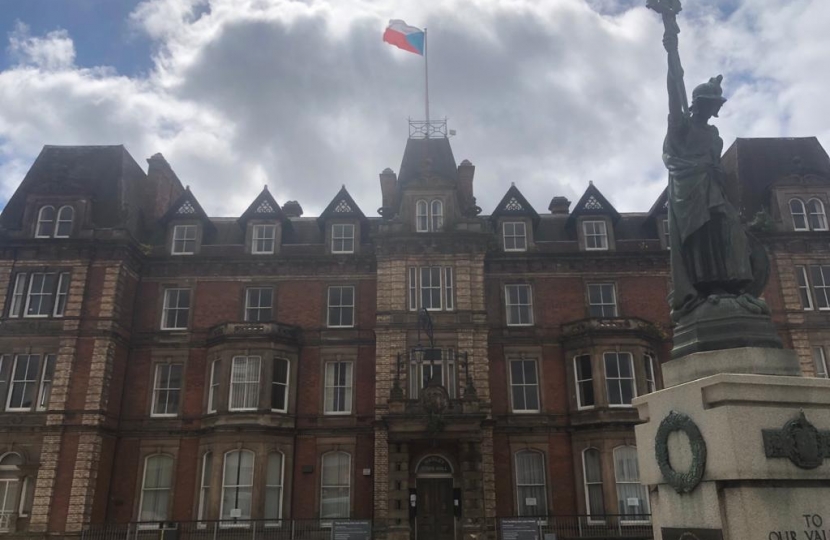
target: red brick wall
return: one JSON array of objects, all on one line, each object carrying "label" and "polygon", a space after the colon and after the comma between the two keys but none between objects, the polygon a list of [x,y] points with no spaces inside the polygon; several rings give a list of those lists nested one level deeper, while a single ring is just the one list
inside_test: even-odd
[{"label": "red brick wall", "polygon": [[79,433],[67,433],[62,436],[60,453],[58,459],[53,496],[53,502],[49,518],[48,531],[63,532],[65,528],[74,470],[79,441]]}]

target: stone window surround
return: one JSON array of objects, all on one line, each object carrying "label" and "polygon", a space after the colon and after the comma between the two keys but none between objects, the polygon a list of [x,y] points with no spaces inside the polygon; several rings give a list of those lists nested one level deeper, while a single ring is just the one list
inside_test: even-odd
[{"label": "stone window surround", "polygon": [[545,510],[544,515],[549,515],[551,510],[551,487],[552,483],[550,466],[549,451],[549,442],[546,438],[534,435],[523,435],[512,437],[509,442],[510,462],[510,480],[511,492],[513,499],[512,504],[513,510],[518,517],[518,491],[517,480],[516,457],[517,453],[523,451],[534,451],[540,453],[543,457],[543,462],[545,469],[545,491],[547,508]]},{"label": "stone window surround", "polygon": [[[414,223],[414,231],[418,233],[428,233],[441,232],[446,230],[447,220],[447,201],[445,196],[441,195],[434,195],[420,194],[415,196],[412,204]],[[426,219],[426,228],[422,227],[420,220],[421,216]],[[424,203],[426,212],[425,215],[421,209],[424,208],[420,203]],[[437,202],[440,213],[435,212],[436,206]]]},{"label": "stone window surround", "polygon": [[172,480],[167,512],[168,517],[171,517],[176,495],[176,485],[177,471],[179,464],[179,440],[163,441],[141,439],[140,444],[138,460],[139,466],[135,468],[137,476],[134,490],[133,513],[133,521],[139,521],[141,508],[143,487],[145,470],[148,457],[160,454],[170,456],[173,460],[171,475]]},{"label": "stone window surround", "polygon": [[314,455],[314,462],[310,462],[311,456],[304,456],[302,465],[312,465],[314,468],[315,501],[314,508],[314,517],[319,519],[322,502],[322,459],[323,455],[330,452],[339,451],[346,452],[351,456],[350,463],[351,470],[350,479],[350,516],[354,516],[355,495],[356,481],[358,477],[356,473],[356,459],[357,441],[352,437],[319,437],[316,442],[316,455]]},{"label": "stone window surround", "polygon": [[[50,391],[54,388],[54,372],[56,368],[58,355],[57,349],[43,345],[35,347],[22,347],[16,351],[14,346],[10,346],[7,351],[0,354],[0,380],[5,383],[0,389],[0,413],[45,413],[48,409],[48,405],[41,408],[40,403],[44,389],[43,384],[46,371],[46,359],[50,356],[54,357]],[[16,358],[20,355],[35,355],[39,356],[35,385],[33,403],[31,407],[27,409],[16,408],[12,409],[8,408],[10,402],[13,378],[16,362]]]},{"label": "stone window surround", "polygon": [[[15,267],[10,277],[10,284],[6,299],[5,314],[7,318],[19,319],[36,318],[64,318],[72,281],[72,267],[54,266],[34,266],[32,267]],[[52,306],[46,315],[26,315],[31,289],[31,278],[32,274],[56,274],[52,298]],[[17,282],[17,277],[20,273],[25,275],[20,305],[15,306],[18,315],[12,315],[12,305],[15,301],[15,290]],[[59,315],[56,311],[57,305],[56,300],[65,279],[66,289],[63,310]]]},{"label": "stone window surround", "polygon": [[[273,219],[264,220],[262,219],[250,219],[246,225],[245,244],[245,253],[258,257],[266,257],[276,255],[280,253],[282,233],[282,226],[280,222]],[[253,234],[255,225],[275,225],[273,253],[266,253],[268,252],[258,253],[254,252],[253,245]]]},{"label": "stone window surround", "polygon": [[[504,348],[504,355],[506,375],[505,380],[506,381],[508,409],[512,414],[539,414],[545,410],[545,393],[543,392],[544,370],[544,365],[541,347],[511,347]],[[536,361],[536,368],[538,400],[538,410],[534,411],[513,411],[511,361],[521,359]]]},{"label": "stone window surround", "polygon": [[[200,254],[202,245],[204,230],[202,222],[196,219],[175,219],[168,224],[166,237],[165,252],[171,256],[180,257],[194,256]],[[182,225],[196,225],[196,231],[195,245],[193,253],[180,253],[178,254],[173,252],[173,241],[175,228]]]},{"label": "stone window surround", "polygon": [[[565,350],[566,357],[571,359],[566,365],[570,398],[570,406],[573,412],[588,411],[598,409],[631,410],[631,405],[610,405],[606,382],[604,352],[626,352],[631,353],[632,357],[634,381],[634,397],[647,394],[644,360],[646,354],[653,355],[655,371],[655,384],[658,389],[662,387],[659,358],[651,344],[640,339],[634,338],[619,339],[612,337],[606,338],[598,337],[592,346]],[[592,368],[594,399],[594,407],[579,407],[577,397],[576,374],[574,358],[581,355],[590,355]]]},{"label": "stone window surround", "polygon": [[[816,199],[820,201],[824,210],[825,220],[827,220],[828,202],[830,202],[830,197],[826,189],[818,188],[814,187],[805,189],[805,186],[776,188],[776,195],[773,199],[778,201],[781,221],[784,230],[791,232],[810,232],[814,230],[809,227],[809,217],[806,204],[810,199]],[[807,222],[807,229],[796,229],[793,215],[791,210],[790,203],[794,198],[800,200],[805,210],[805,219]],[[815,229],[818,231],[827,231],[827,229]]]},{"label": "stone window surround", "polygon": [[16,445],[11,444],[0,446],[0,461],[12,454],[18,455],[22,463],[16,466],[4,466],[0,469],[1,479],[16,481],[16,491],[17,503],[10,517],[9,529],[1,532],[13,533],[18,531],[17,522],[22,519],[28,520],[31,516],[34,497],[35,485],[39,470],[38,460],[26,449],[27,444],[21,445],[18,440]]},{"label": "stone window surround", "polygon": [[[277,344],[264,344],[260,346],[241,347],[235,344],[231,345],[224,344],[214,348],[208,353],[204,374],[204,391],[202,411],[211,416],[244,416],[254,414],[270,414],[282,416],[295,414],[298,350]],[[260,356],[259,396],[257,410],[245,411],[229,411],[229,405],[232,362],[234,356]],[[271,391],[273,376],[273,362],[275,358],[286,359],[289,364],[287,396],[288,407],[286,412],[271,411]],[[219,378],[217,391],[214,397],[216,412],[208,412],[208,402],[210,395],[211,372],[214,361],[219,361],[218,374]]]},{"label": "stone window surround", "polygon": [[[576,228],[579,247],[579,251],[587,251],[600,253],[605,252],[611,252],[615,251],[615,233],[612,221],[607,215],[584,215],[577,218]],[[584,226],[585,221],[600,221],[605,223],[607,246],[605,249],[597,248],[587,248]]]}]

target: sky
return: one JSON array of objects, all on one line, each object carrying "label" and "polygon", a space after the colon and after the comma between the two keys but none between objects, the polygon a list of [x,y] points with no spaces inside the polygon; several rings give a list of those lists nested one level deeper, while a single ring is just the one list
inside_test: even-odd
[{"label": "sky", "polygon": [[[448,119],[456,162],[467,158],[476,166],[475,195],[485,214],[489,214],[513,182],[541,214],[553,197],[563,195],[576,202],[591,180],[620,212],[646,212],[667,184],[660,151],[667,121],[666,62],[660,17],[636,0],[195,0],[0,0],[0,173],[0,208],[7,202],[44,145],[124,145],[145,171],[147,158],[160,151],[211,216],[239,216],[266,184],[279,203],[297,199],[308,216],[318,215],[344,184],[367,216],[376,216],[380,202],[379,173],[388,167],[397,173],[408,134],[408,119],[424,118],[424,58],[381,42],[389,18],[428,28],[430,117]],[[727,102],[715,122],[727,147],[738,137],[815,137],[830,150],[830,3],[825,0],[685,0],[680,16],[680,50],[689,96],[695,86],[721,73]]]}]

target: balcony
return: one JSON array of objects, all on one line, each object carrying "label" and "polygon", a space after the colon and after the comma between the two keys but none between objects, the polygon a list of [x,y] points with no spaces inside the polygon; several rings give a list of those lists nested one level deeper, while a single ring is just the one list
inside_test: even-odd
[{"label": "balcony", "polygon": [[218,325],[211,328],[208,337],[208,341],[210,345],[226,341],[237,340],[266,339],[270,341],[278,341],[296,345],[299,336],[300,328],[295,326],[276,322],[233,322]]},{"label": "balcony", "polygon": [[662,341],[669,338],[668,332],[652,322],[637,318],[585,318],[577,321],[566,323],[561,326],[563,340],[577,339],[588,336],[617,335],[629,335],[652,341]]}]

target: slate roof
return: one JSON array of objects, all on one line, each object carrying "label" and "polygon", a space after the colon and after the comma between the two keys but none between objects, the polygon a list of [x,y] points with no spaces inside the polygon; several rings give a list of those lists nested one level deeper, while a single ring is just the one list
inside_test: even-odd
[{"label": "slate roof", "polygon": [[422,176],[425,158],[429,160],[429,168],[432,174],[436,175],[454,184],[458,178],[457,166],[448,138],[418,139],[409,138],[407,141],[398,177],[399,186],[403,186],[416,181]]}]

